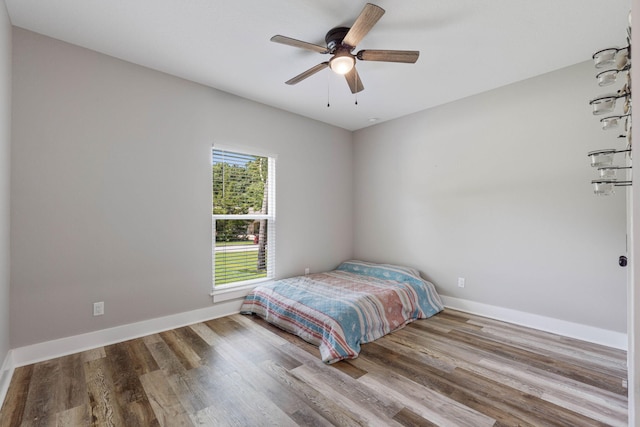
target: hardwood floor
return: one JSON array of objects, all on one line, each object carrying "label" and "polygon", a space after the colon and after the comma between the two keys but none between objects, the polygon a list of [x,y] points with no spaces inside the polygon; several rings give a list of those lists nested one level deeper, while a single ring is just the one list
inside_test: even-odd
[{"label": "hardwood floor", "polygon": [[373,343],[363,345],[359,358],[330,365],[323,364],[315,347],[254,317],[238,314],[16,369],[0,415],[0,426],[268,426],[358,426],[363,425],[386,426],[623,426],[627,424],[626,369],[625,352],[450,310],[426,320],[420,320]]}]

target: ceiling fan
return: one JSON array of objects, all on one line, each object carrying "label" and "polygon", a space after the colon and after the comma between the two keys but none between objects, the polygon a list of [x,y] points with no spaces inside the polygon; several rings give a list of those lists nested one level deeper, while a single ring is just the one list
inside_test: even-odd
[{"label": "ceiling fan", "polygon": [[332,54],[331,60],[320,63],[285,82],[289,85],[294,85],[328,67],[338,74],[344,75],[352,93],[357,93],[365,89],[355,67],[356,59],[363,61],[397,62],[404,63],[415,63],[419,56],[419,51],[391,50],[360,50],[355,54],[351,53],[357,45],[379,20],[386,11],[382,8],[368,2],[351,27],[337,27],[330,30],[325,37],[326,47],[280,35],[273,36],[270,41],[309,50],[323,54]]}]

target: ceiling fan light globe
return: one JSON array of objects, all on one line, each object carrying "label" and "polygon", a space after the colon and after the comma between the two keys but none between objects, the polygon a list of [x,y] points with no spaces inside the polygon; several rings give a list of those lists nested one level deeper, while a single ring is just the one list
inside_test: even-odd
[{"label": "ceiling fan light globe", "polygon": [[329,65],[332,70],[337,74],[344,75],[350,72],[353,68],[355,64],[355,58],[349,55],[345,55],[343,56],[336,56],[332,58]]}]

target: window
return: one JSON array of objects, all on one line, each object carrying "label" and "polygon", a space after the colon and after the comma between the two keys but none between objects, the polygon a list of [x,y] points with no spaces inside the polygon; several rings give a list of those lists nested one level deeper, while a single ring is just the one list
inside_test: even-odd
[{"label": "window", "polygon": [[274,277],[275,243],[275,158],[226,151],[212,148],[212,192],[213,196],[212,217],[214,234],[213,243],[213,277],[214,287],[225,285],[241,285],[272,278]]}]

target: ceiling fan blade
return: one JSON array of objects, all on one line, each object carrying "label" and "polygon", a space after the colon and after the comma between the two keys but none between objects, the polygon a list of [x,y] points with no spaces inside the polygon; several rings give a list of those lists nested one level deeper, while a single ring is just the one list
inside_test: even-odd
[{"label": "ceiling fan blade", "polygon": [[329,62],[323,62],[311,68],[296,76],[285,82],[286,84],[290,85],[294,85],[329,66]]},{"label": "ceiling fan blade", "polygon": [[415,63],[419,56],[419,51],[390,50],[361,50],[355,55],[358,59],[366,61],[400,62],[403,63]]},{"label": "ceiling fan blade", "polygon": [[362,81],[355,67],[353,67],[352,70],[345,74],[345,78],[353,94],[360,92],[365,89],[364,88]]},{"label": "ceiling fan blade", "polygon": [[384,14],[385,10],[378,6],[369,3],[368,2],[344,38],[342,43],[354,47],[358,45],[358,44]]},{"label": "ceiling fan blade", "polygon": [[287,45],[295,47],[314,51],[320,53],[325,54],[330,52],[326,47],[302,41],[288,37],[280,35],[274,35],[270,40],[270,41]]}]

